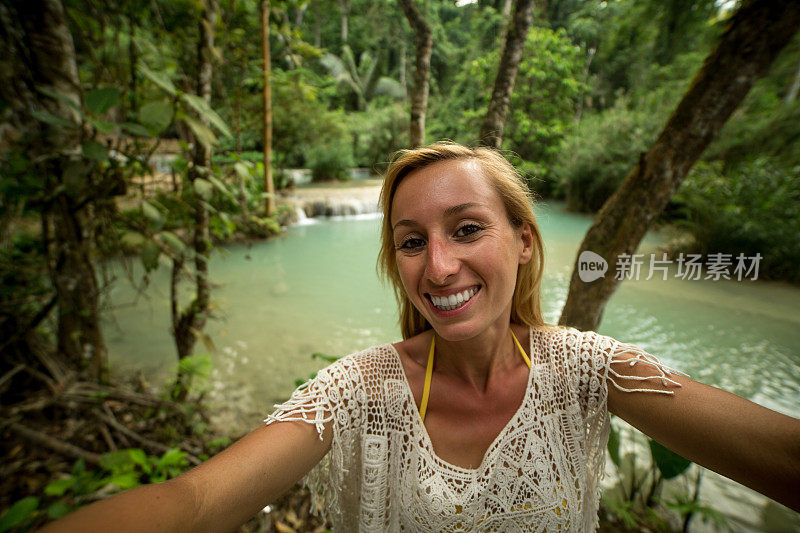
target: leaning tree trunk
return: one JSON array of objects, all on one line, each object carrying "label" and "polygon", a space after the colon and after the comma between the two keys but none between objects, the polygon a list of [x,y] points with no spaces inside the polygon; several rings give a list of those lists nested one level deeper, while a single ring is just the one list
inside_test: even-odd
[{"label": "leaning tree trunk", "polygon": [[412,148],[422,146],[425,142],[425,124],[429,86],[430,61],[432,50],[432,31],[412,0],[398,0],[401,7],[415,34],[415,44],[416,50],[415,67],[413,79],[414,85],[411,97],[410,126],[409,144]]},{"label": "leaning tree trunk", "polygon": [[624,254],[633,254],[646,231],[666,205],[694,164],[744,98],[754,83],[766,73],[773,60],[800,28],[800,3],[795,0],[753,0],[745,3],[731,19],[716,49],[710,54],[660,135],[647,153],[641,155],[638,164],[611,198],[606,202],[585,237],[578,252],[591,251],[603,257],[609,264],[609,272],[603,277],[588,283],[581,282],[576,258],[568,295],[559,323],[583,330],[596,329],[601,320],[605,305],[617,287],[618,281],[613,273],[617,258]]},{"label": "leaning tree trunk", "polygon": [[[197,199],[194,203],[194,218],[192,232],[194,256],[195,299],[177,316],[177,274],[182,266],[180,262],[173,266],[172,298],[173,302],[173,328],[179,360],[192,355],[195,344],[205,325],[210,308],[210,288],[208,264],[211,246],[209,227],[209,212],[202,202]],[[214,34],[218,10],[217,0],[204,0],[204,7],[200,29],[200,41],[198,45],[198,56],[199,64],[197,88],[197,94],[210,105],[212,87]],[[193,165],[189,171],[189,179],[192,184],[198,179],[211,172],[211,146],[200,142],[196,138],[193,156]],[[177,401],[184,401],[188,393],[188,377],[179,371],[175,396]],[[208,118],[202,115],[198,118],[209,128]]]},{"label": "leaning tree trunk", "polygon": [[480,130],[479,139],[482,145],[500,149],[506,116],[523,52],[527,35],[533,19],[534,4],[533,0],[517,0],[512,17],[509,22],[503,53],[501,59],[490,102]]},{"label": "leaning tree trunk", "polygon": [[[50,275],[57,297],[57,340],[59,353],[95,381],[104,381],[106,370],[106,349],[101,330],[98,307],[98,285],[92,259],[91,221],[87,212],[94,200],[95,189],[89,181],[91,174],[83,178],[88,182],[78,186],[65,184],[65,173],[73,154],[80,151],[80,129],[42,123],[42,139],[37,139],[32,159],[42,161],[39,170],[44,181],[45,199],[42,210],[42,223]],[[66,24],[65,12],[60,0],[17,0],[13,5],[24,31],[27,64],[31,81],[39,89],[48,89],[77,103],[82,101],[73,42]],[[77,124],[82,122],[77,112],[62,102],[37,91],[31,91],[29,103],[31,110],[40,110]]]}]

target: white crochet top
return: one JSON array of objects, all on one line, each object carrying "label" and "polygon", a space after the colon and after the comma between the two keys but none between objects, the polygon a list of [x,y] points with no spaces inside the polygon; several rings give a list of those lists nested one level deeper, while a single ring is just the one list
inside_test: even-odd
[{"label": "white crochet top", "polygon": [[[474,531],[512,532],[595,531],[598,520],[599,491],[608,436],[607,381],[628,392],[616,382],[618,364],[644,363],[652,367],[653,388],[633,389],[672,394],[666,387],[671,370],[639,348],[596,333],[560,327],[544,327],[530,330],[531,370],[526,392],[520,407],[487,450],[480,466],[474,470],[452,465],[437,456],[420,416],[398,354],[392,345],[376,346],[343,358],[318,373],[316,377],[297,389],[265,422],[300,420],[315,424],[320,436],[326,424],[333,423],[332,447],[327,457],[306,476],[316,508],[326,512],[336,532],[441,532]],[[619,360],[614,356],[631,353],[634,359]]]}]

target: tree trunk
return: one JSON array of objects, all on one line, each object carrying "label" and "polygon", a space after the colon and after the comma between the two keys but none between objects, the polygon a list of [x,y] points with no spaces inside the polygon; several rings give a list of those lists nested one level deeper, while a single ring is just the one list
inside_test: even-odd
[{"label": "tree trunk", "polygon": [[581,81],[581,87],[580,94],[578,98],[578,105],[573,118],[573,122],[576,126],[580,123],[585,103],[585,89],[589,74],[591,64],[596,52],[596,47],[590,47],[587,51],[587,57],[584,64]]},{"label": "tree trunk", "polygon": [[350,0],[337,0],[340,8],[341,20],[341,40],[343,46],[348,43],[349,23]]},{"label": "tree trunk", "polygon": [[[209,227],[209,213],[201,201],[194,201],[194,225],[192,229],[192,242],[194,251],[195,299],[177,316],[177,274],[182,266],[179,262],[173,265],[172,299],[173,303],[173,328],[179,360],[192,355],[197,338],[205,325],[210,307],[210,288],[208,264],[211,246]],[[210,105],[211,100],[213,67],[212,63],[215,31],[218,8],[217,0],[204,0],[204,8],[200,25],[200,40],[198,44],[198,68],[197,94]],[[189,171],[189,180],[193,183],[211,170],[211,147],[194,140],[193,165]],[[188,393],[188,377],[179,371],[176,384],[176,400],[181,401],[185,400]],[[209,126],[209,120],[201,115],[199,119],[204,125]]]},{"label": "tree trunk", "polygon": [[[92,260],[91,219],[86,212],[91,209],[93,188],[86,177],[80,191],[64,186],[64,174],[70,161],[69,152],[80,151],[81,130],[42,123],[42,138],[31,142],[31,160],[43,160],[39,169],[45,182],[46,200],[42,214],[42,234],[46,244],[49,272],[58,299],[57,339],[59,351],[70,363],[97,382],[106,379],[106,350],[100,326],[98,306],[98,285]],[[26,64],[29,70],[17,76],[29,76],[32,86],[57,92],[75,103],[82,102],[73,41],[66,24],[65,14],[60,0],[20,0],[12,3],[23,28]],[[66,104],[36,91],[29,91],[29,110],[43,110],[77,124],[82,123],[79,113]]]},{"label": "tree trunk", "polygon": [[410,126],[409,144],[412,148],[422,146],[425,142],[425,122],[429,89],[429,81],[430,61],[432,50],[432,31],[412,0],[398,0],[401,7],[415,34],[415,46],[416,50],[413,91],[411,97]]},{"label": "tree trunk", "polygon": [[510,24],[510,20],[513,4],[513,0],[503,0],[503,4],[501,12],[502,24],[501,32],[498,41],[500,44],[505,42]]},{"label": "tree trunk", "polygon": [[480,130],[479,139],[483,145],[500,149],[505,121],[519,66],[524,49],[526,38],[533,19],[534,4],[533,0],[517,0],[510,23],[490,102]]},{"label": "tree trunk", "polygon": [[800,63],[798,63],[792,82],[786,94],[783,99],[782,103],[785,105],[789,105],[795,101],[800,90]]},{"label": "tree trunk", "polygon": [[263,79],[264,127],[264,145],[263,149],[264,163],[265,191],[267,195],[265,202],[265,216],[272,216],[275,210],[275,192],[271,166],[272,136],[272,115],[271,92],[271,57],[269,41],[269,26],[270,0],[263,0],[262,5],[262,33]]},{"label": "tree trunk", "polygon": [[742,101],[754,83],[766,73],[771,63],[800,27],[800,3],[795,0],[753,0],[745,3],[731,19],[716,49],[710,54],[663,130],[648,152],[641,155],[638,164],[611,198],[606,202],[583,240],[578,253],[592,251],[607,260],[610,268],[605,276],[587,283],[580,280],[578,258],[576,258],[568,295],[559,323],[583,330],[595,330],[600,323],[605,305],[618,285],[614,271],[617,259],[622,254],[633,254],[646,231],[664,208],[698,158]]}]

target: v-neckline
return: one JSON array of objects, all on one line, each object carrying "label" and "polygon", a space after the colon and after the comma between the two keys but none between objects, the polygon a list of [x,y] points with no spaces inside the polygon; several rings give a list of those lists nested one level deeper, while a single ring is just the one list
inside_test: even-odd
[{"label": "v-neckline", "polygon": [[493,454],[498,444],[520,416],[523,408],[527,402],[533,386],[534,370],[534,328],[529,327],[528,330],[531,365],[529,369],[525,392],[521,401],[514,413],[493,440],[484,453],[481,461],[476,468],[468,468],[457,465],[443,459],[436,452],[429,434],[422,419],[403,365],[401,357],[394,345],[388,344],[390,350],[394,355],[397,363],[400,367],[401,373],[405,384],[406,394],[412,406],[412,424],[422,433],[422,439],[431,457],[443,466],[457,472],[470,475],[478,474],[485,469],[488,458]]}]

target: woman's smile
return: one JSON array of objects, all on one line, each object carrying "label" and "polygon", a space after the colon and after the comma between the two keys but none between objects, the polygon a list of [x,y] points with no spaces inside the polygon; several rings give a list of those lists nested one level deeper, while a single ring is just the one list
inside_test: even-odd
[{"label": "woman's smile", "polygon": [[434,309],[443,313],[454,311],[460,311],[466,308],[468,303],[470,303],[475,295],[480,291],[480,286],[473,287],[443,295],[426,294],[430,302]]}]

